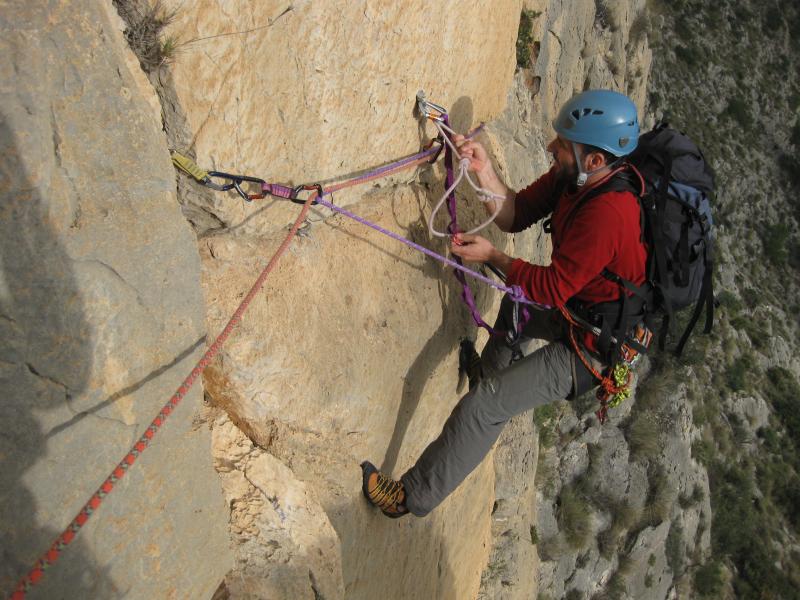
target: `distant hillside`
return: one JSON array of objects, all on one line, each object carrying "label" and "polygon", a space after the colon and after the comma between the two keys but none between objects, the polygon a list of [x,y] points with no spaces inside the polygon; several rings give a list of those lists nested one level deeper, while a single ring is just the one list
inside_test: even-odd
[{"label": "distant hillside", "polygon": [[[720,303],[714,336],[703,342],[696,340],[687,365],[667,375],[684,382],[690,390],[694,425],[701,434],[693,444],[693,457],[707,466],[712,508],[711,536],[712,556],[701,564],[692,561],[690,548],[680,566],[696,597],[800,598],[800,376],[797,339],[800,320],[800,247],[798,240],[800,161],[800,85],[797,75],[800,61],[800,7],[795,3],[685,0],[669,1],[650,2],[650,41],[654,54],[649,100],[650,109],[658,115],[666,112],[673,125],[691,134],[704,149],[717,174],[716,214],[718,238],[716,292]],[[657,367],[663,374],[673,367],[663,359]]]}]

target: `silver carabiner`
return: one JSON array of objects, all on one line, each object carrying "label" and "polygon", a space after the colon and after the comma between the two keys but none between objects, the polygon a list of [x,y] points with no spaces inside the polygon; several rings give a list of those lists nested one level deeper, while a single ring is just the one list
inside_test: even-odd
[{"label": "silver carabiner", "polygon": [[[447,109],[439,105],[429,101],[426,98],[425,92],[423,90],[419,90],[416,95],[417,107],[418,111],[422,117],[434,120],[443,121],[442,116],[447,114]],[[434,112],[439,114],[433,114]]]}]

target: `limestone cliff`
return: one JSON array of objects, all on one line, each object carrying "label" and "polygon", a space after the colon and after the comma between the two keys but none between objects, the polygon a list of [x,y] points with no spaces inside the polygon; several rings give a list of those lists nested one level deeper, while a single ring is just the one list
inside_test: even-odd
[{"label": "limestone cliff", "polygon": [[[197,358],[206,338],[200,264],[192,231],[177,206],[174,175],[156,110],[157,98],[122,36],[123,24],[111,7],[99,2],[52,2],[29,4],[4,2],[0,8],[0,195],[0,422],[4,423],[0,439],[0,589],[5,594],[59,534],[141,434]],[[212,466],[209,430],[196,420],[202,392],[197,389],[185,399],[186,407],[167,424],[161,437],[118,485],[115,492],[30,597],[206,597],[232,564],[221,485]]]},{"label": "limestone cliff", "polygon": [[[3,590],[7,590],[73,515],[168,397],[209,335],[216,335],[278,243],[299,208],[283,201],[244,203],[234,194],[213,193],[172,172],[167,149],[189,152],[204,167],[252,174],[284,184],[328,183],[417,150],[432,134],[412,114],[417,89],[450,108],[454,128],[463,131],[486,120],[483,138],[508,182],[518,188],[546,170],[549,123],[561,102],[585,87],[610,87],[628,92],[643,110],[650,59],[646,38],[631,33],[645,2],[628,0],[598,4],[583,1],[369,2],[115,2],[124,24],[104,2],[75,6],[54,0],[46,7],[3,6],[3,219],[0,321],[4,342],[0,363],[4,391],[2,449]],[[90,597],[200,597],[269,598],[529,598],[537,594],[536,501],[537,432],[530,414],[511,423],[494,454],[429,518],[387,521],[361,499],[359,461],[370,459],[399,475],[436,434],[460,395],[455,353],[460,337],[477,335],[460,302],[458,285],[439,265],[354,223],[315,209],[309,226],[277,269],[204,379],[207,408],[194,392],[34,594]],[[423,225],[442,188],[443,171],[436,165],[336,195],[335,201],[440,252],[446,248]],[[513,237],[489,234],[512,254],[546,260],[547,237],[536,229]],[[528,62],[518,71],[515,57],[520,15],[525,14]],[[577,462],[602,435],[592,429],[577,441]],[[476,221],[482,209],[468,198],[459,209],[464,222]],[[478,288],[479,306],[490,315],[500,298]],[[150,76],[145,78],[125,38]],[[554,595],[566,587],[549,579]],[[646,542],[658,545],[661,529]],[[612,568],[613,558],[592,573]]]}]

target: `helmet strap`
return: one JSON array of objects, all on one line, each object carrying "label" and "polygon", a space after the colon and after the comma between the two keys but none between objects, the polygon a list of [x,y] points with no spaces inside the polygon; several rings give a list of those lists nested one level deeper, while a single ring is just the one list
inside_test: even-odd
[{"label": "helmet strap", "polygon": [[621,158],[619,158],[615,161],[597,169],[590,171],[584,171],[582,163],[582,158],[579,152],[577,142],[571,142],[572,147],[575,158],[578,173],[576,181],[576,186],[579,188],[583,187],[587,182],[589,176],[612,168],[620,162]]},{"label": "helmet strap", "polygon": [[590,173],[584,171],[582,163],[582,158],[579,153],[577,144],[574,142],[571,143],[576,163],[576,166],[578,171],[578,175],[576,180],[576,184],[579,188],[585,185],[586,182]]}]

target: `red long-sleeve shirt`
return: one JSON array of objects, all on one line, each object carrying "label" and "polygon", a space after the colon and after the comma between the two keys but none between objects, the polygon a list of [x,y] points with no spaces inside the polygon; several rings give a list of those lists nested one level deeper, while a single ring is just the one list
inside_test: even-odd
[{"label": "red long-sleeve shirt", "polygon": [[565,192],[558,198],[556,171],[552,169],[530,185],[516,194],[515,213],[511,232],[519,232],[551,214],[553,248],[550,266],[535,265],[518,258],[513,261],[507,280],[508,284],[521,286],[528,297],[537,302],[560,307],[573,297],[590,304],[620,299],[620,286],[601,276],[604,267],[639,286],[644,283],[647,251],[641,240],[640,209],[637,198],[630,192],[607,191],[594,197],[570,214],[588,188],[573,193]]}]

